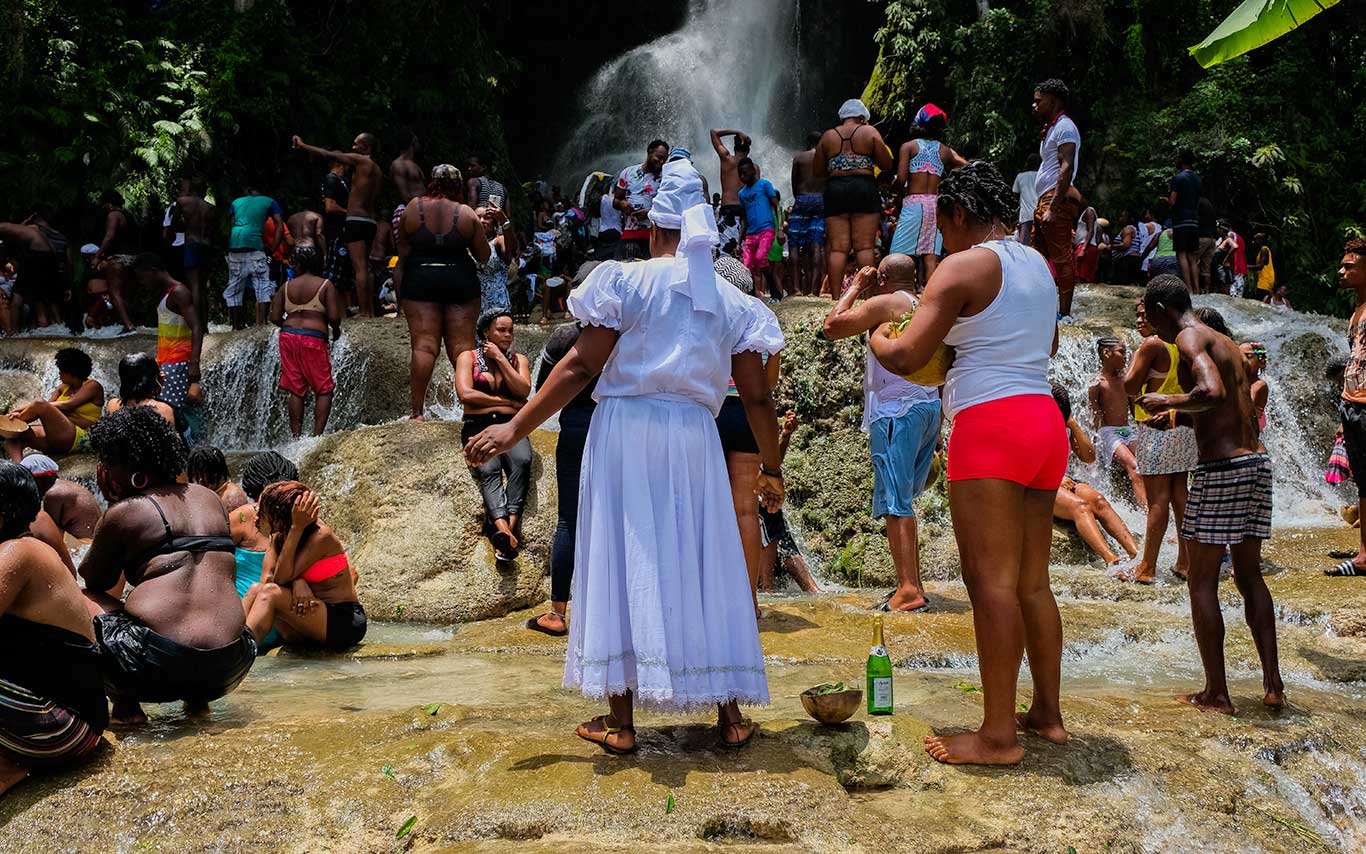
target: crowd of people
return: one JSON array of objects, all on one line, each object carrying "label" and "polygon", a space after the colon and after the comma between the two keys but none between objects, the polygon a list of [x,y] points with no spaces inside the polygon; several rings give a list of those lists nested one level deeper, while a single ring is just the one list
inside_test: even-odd
[{"label": "crowd of people", "polygon": [[[783,519],[783,459],[797,419],[774,408],[785,340],[769,302],[791,293],[833,297],[821,335],[866,340],[863,429],[869,434],[873,517],[884,519],[898,582],[876,609],[914,614],[935,608],[921,581],[915,499],[943,476],[978,643],[985,713],[979,730],[925,739],[939,762],[1002,764],[1021,760],[1020,728],[1066,743],[1060,700],[1062,623],[1048,580],[1052,520],[1066,519],[1119,578],[1150,584],[1172,514],[1206,686],[1180,699],[1200,709],[1231,713],[1217,585],[1227,555],[1263,668],[1264,704],[1283,706],[1272,600],[1260,572],[1261,544],[1271,535],[1272,469],[1261,439],[1267,401],[1264,346],[1235,340],[1218,311],[1192,306],[1192,294],[1249,284],[1288,307],[1263,240],[1248,260],[1224,223],[1207,244],[1208,205],[1185,153],[1170,186],[1170,225],[1124,221],[1115,239],[1076,188],[1081,139],[1060,80],[1038,83],[1032,104],[1042,126],[1036,174],[1009,185],[995,164],[966,158],[943,142],[948,117],[931,103],[920,110],[896,159],[857,99],[793,158],[790,207],[754,161],[750,136],[734,128],[711,131],[722,184],[713,196],[687,149],[652,140],[641,163],[589,177],[577,205],[537,197],[532,239],[523,245],[504,210],[506,191],[481,160],[421,170],[413,137],[386,173],[407,201],[384,211],[374,135],[358,134],[349,153],[293,143],[328,162],[321,213],[285,211],[252,189],[229,206],[227,306],[235,326],[271,321],[280,327],[281,383],[296,436],[311,393],[316,433],[325,429],[334,385],[328,352],[352,303],[361,317],[381,312],[390,290],[412,333],[412,418],[421,420],[435,361],[444,342],[463,412],[462,449],[485,506],[485,531],[499,561],[518,557],[532,458],[528,434],[558,412],[558,516],[550,562],[551,607],[526,629],[569,638],[564,683],[608,707],[576,732],[613,755],[636,750],[635,707],[691,711],[714,705],[721,743],[739,748],[759,729],[739,708],[769,701],[756,600],[780,565],[806,590],[817,589]],[[0,723],[0,792],[36,767],[88,756],[109,721],[140,722],[143,703],[181,701],[193,713],[236,688],[262,649],[281,643],[340,650],[364,638],[367,620],[342,538],[322,521],[322,503],[291,462],[272,450],[250,458],[234,483],[224,453],[197,438],[190,414],[202,400],[200,365],[216,211],[192,180],[165,220],[182,238],[176,266],[133,245],[129,216],[110,195],[105,240],[92,252],[112,317],[132,329],[131,288],[158,293],[156,353],[132,353],[118,364],[118,397],[108,397],[79,347],[56,353],[59,384],[46,399],[20,405],[0,426],[10,461],[0,464],[0,650]],[[1096,340],[1098,379],[1088,391],[1089,430],[1048,374],[1076,286],[1107,255],[1112,269],[1147,266],[1152,274],[1135,312],[1143,342],[1131,359],[1119,338]],[[1366,242],[1348,243],[1338,280],[1357,295],[1340,406],[1345,463],[1358,471],[1366,455]],[[519,310],[511,278],[541,289],[544,322],[561,307],[574,319],[549,335],[533,385],[531,359],[514,348]],[[1142,547],[1098,488],[1075,478],[1074,459],[1116,471],[1148,511]],[[87,449],[95,455],[101,503],[52,459]],[[19,316],[41,321],[59,308],[28,280],[18,293]],[[1016,679],[1026,648],[1034,685],[1032,706],[1016,710]],[[55,242],[36,221],[23,226],[37,256]],[[1331,574],[1366,573],[1366,532],[1360,553]],[[65,538],[89,543],[76,563]],[[49,266],[26,259],[21,277]]]}]

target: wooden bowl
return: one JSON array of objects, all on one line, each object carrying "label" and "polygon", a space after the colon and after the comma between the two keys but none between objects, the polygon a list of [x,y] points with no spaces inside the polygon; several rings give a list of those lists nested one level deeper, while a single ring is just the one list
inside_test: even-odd
[{"label": "wooden bowl", "polygon": [[0,416],[0,436],[7,439],[16,438],[24,433],[29,428],[28,424],[17,418],[6,416]]},{"label": "wooden bowl", "polygon": [[808,714],[820,723],[830,725],[842,723],[854,714],[862,702],[864,692],[860,689],[851,689],[841,692],[817,695],[805,693],[801,694],[801,702]]}]

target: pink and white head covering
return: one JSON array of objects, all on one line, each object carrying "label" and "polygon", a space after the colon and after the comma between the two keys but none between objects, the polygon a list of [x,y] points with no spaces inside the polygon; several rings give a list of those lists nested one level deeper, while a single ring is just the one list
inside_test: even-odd
[{"label": "pink and white head covering", "polygon": [[918,112],[914,120],[915,125],[922,128],[928,128],[936,126],[946,127],[948,123],[948,116],[943,110],[933,103],[926,103]]}]

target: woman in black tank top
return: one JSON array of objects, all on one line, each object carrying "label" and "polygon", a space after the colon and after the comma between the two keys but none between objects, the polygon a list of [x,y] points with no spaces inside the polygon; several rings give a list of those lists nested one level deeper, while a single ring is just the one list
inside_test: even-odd
[{"label": "woman in black tank top", "polygon": [[399,260],[394,279],[402,310],[409,326],[411,354],[410,367],[411,417],[422,420],[428,386],[444,339],[447,355],[454,367],[459,354],[473,348],[480,305],[480,285],[475,264],[489,260],[490,248],[474,210],[458,201],[464,188],[460,173],[454,166],[444,164],[434,167],[425,195],[409,201],[397,228]]}]

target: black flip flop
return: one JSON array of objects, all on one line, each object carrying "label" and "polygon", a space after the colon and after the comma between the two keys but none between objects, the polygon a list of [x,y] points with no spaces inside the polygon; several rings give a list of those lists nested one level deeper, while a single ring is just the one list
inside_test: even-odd
[{"label": "black flip flop", "polygon": [[920,613],[930,610],[931,601],[929,597],[924,597],[924,601],[922,605],[911,609],[899,609],[893,610],[890,606],[889,601],[884,601],[871,609],[877,612],[888,613]]},{"label": "black flip flop", "polygon": [[1348,559],[1330,569],[1324,571],[1324,575],[1332,577],[1346,577],[1366,575],[1366,569],[1359,568],[1353,563],[1351,559]]},{"label": "black flip flop", "polygon": [[502,531],[496,531],[489,538],[498,559],[502,561],[510,561],[515,559],[517,555],[517,549],[513,548],[511,535]]},{"label": "black flip flop", "polygon": [[[539,618],[545,614],[530,618],[525,622],[525,627],[530,630],[542,633],[552,637],[565,637],[568,633],[567,628],[559,631],[549,629],[540,624]],[[564,619],[563,614],[560,619]]]}]

